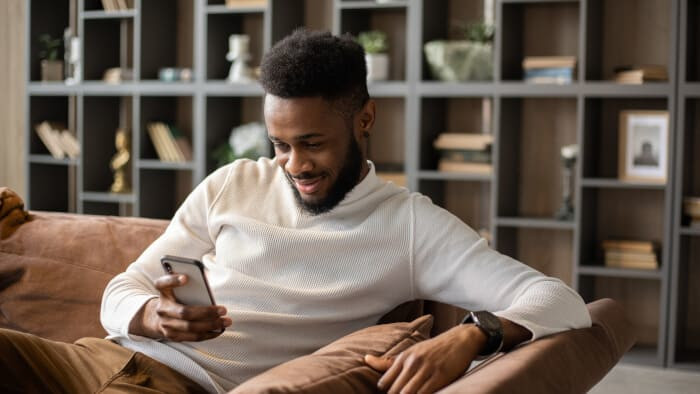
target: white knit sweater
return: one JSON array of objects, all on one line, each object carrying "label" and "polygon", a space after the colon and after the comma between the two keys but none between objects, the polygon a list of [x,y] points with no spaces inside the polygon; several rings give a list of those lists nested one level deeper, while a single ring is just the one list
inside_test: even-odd
[{"label": "white knit sweater", "polygon": [[[567,286],[489,248],[484,240],[449,212],[432,204],[428,198],[377,178],[372,165],[369,173],[334,210],[314,217],[300,210],[282,170],[272,159],[241,160],[217,170],[196,187],[177,212],[167,229],[128,269],[110,282],[104,293],[100,318],[111,339],[169,365],[213,392],[228,391],[241,382],[280,363],[311,352],[343,335],[373,324],[396,305],[412,299],[431,299],[473,310],[483,309],[492,311],[531,330],[534,338],[572,328],[590,326],[590,318],[580,296]],[[151,281],[164,274],[158,259],[165,254],[201,259],[217,303],[225,306],[233,323],[220,337],[208,341],[178,343],[153,340],[128,334],[129,322],[145,302],[158,294]]]}]

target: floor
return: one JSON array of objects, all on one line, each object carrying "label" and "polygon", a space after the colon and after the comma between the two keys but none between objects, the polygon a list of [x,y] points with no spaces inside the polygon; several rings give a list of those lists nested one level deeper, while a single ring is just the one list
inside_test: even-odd
[{"label": "floor", "polygon": [[630,393],[641,394],[674,393],[700,393],[700,372],[693,372],[674,369],[664,369],[638,366],[634,366],[627,364],[618,364],[603,380],[590,391],[590,393],[597,394],[607,394]]}]

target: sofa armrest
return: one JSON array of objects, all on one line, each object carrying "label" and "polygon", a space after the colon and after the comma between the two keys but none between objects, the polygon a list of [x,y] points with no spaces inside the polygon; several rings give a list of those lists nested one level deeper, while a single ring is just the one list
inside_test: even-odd
[{"label": "sofa armrest", "polygon": [[625,320],[622,308],[618,303],[610,299],[601,299],[587,305],[593,324],[590,328],[572,330],[545,337],[500,356],[483,365],[475,368],[460,379],[441,391],[441,393],[516,393],[520,392],[537,393],[582,393],[587,391],[603,378],[635,341],[630,324]]}]

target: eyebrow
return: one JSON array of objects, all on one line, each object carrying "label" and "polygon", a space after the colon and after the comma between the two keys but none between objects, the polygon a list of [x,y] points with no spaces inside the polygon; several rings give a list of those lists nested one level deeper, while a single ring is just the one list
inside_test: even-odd
[{"label": "eyebrow", "polygon": [[[306,140],[318,137],[323,137],[324,135],[320,133],[308,133],[310,134],[306,134],[299,136],[298,136],[293,139],[300,141]],[[281,141],[280,139],[274,136],[269,136],[269,139],[274,142]]]}]

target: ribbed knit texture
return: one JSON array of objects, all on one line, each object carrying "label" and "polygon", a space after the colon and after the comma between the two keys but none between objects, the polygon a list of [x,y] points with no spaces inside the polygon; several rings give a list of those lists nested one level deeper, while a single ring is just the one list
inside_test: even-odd
[{"label": "ribbed knit texture", "polygon": [[[193,191],[174,216],[166,231],[123,273],[111,280],[103,296],[101,320],[111,339],[171,366],[213,392],[226,392],[247,379],[285,361],[309,353],[353,331],[375,324],[380,317],[397,305],[412,299],[431,299],[471,309],[491,310],[532,330],[534,338],[571,328],[590,326],[590,318],[581,297],[558,280],[547,277],[491,249],[474,231],[448,212],[432,204],[428,198],[378,179],[372,165],[369,174],[332,211],[315,217],[304,212],[297,205],[284,173],[272,159],[261,159],[256,162],[242,159],[214,172]],[[220,337],[209,341],[177,343],[153,340],[128,334],[130,320],[146,301],[158,295],[151,282],[164,274],[158,259],[168,253],[202,260],[217,304],[226,306],[233,323]]]}]

